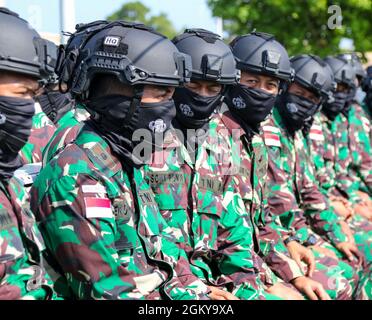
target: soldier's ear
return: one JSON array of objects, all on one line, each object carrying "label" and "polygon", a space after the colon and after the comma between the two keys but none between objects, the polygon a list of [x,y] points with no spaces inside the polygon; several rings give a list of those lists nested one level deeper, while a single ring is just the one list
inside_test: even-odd
[{"label": "soldier's ear", "polygon": [[164,100],[168,100],[171,99],[175,91],[175,87],[166,87],[166,89],[164,95]]}]

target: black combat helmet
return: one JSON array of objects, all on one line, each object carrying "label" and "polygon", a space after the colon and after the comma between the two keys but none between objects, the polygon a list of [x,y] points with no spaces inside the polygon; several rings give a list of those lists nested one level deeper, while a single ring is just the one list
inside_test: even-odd
[{"label": "black combat helmet", "polygon": [[[172,42],[164,36],[156,32],[151,28],[139,23],[132,23],[121,21],[116,21],[103,26],[94,32],[80,49],[78,54],[77,59],[73,72],[73,78],[71,84],[71,91],[73,95],[83,100],[88,98],[90,82],[97,74],[108,74],[115,75],[122,83],[130,85],[139,85],[148,84],[166,86],[178,86],[183,83],[190,80],[191,59],[189,56],[180,53]],[[158,58],[155,63],[153,59]]]},{"label": "black combat helmet", "polygon": [[335,88],[335,84],[333,75],[332,71],[328,65],[317,56],[304,54],[295,56],[290,58],[291,65],[295,72],[295,77],[294,81],[298,83],[307,89],[313,92],[324,99],[328,100]]},{"label": "black combat helmet", "polygon": [[72,34],[70,34],[69,38],[66,44],[59,46],[58,57],[57,65],[55,71],[59,79],[60,91],[65,91],[66,89],[62,89],[62,85],[66,85],[66,88],[71,87],[72,75],[74,69],[76,64],[80,48],[84,46],[89,37],[99,30],[100,30],[109,23],[109,21],[103,20],[98,20],[90,23],[86,23],[77,24],[75,28],[77,30]]},{"label": "black combat helmet", "polygon": [[332,69],[336,83],[344,84],[351,88],[355,88],[355,83],[356,75],[354,69],[351,64],[345,59],[341,57],[328,56],[324,60],[330,67]]},{"label": "black combat helmet", "polygon": [[366,92],[372,91],[372,66],[368,66],[366,70],[366,76],[362,83],[362,90]]},{"label": "black combat helmet", "polygon": [[173,42],[180,52],[190,55],[192,60],[192,72],[191,79],[211,81],[221,84],[235,84],[239,79],[239,73],[236,67],[234,56],[229,46],[224,43],[219,35],[203,29],[186,29],[184,33],[174,38]]},{"label": "black combat helmet", "polygon": [[15,13],[5,8],[0,8],[0,71],[9,71],[31,76],[40,79],[47,78],[53,74],[56,60],[56,46],[51,42],[41,38],[39,34],[29,25],[27,21],[21,18]]},{"label": "black combat helmet", "polygon": [[230,44],[234,55],[237,62],[237,66],[239,70],[263,74],[275,77],[285,81],[289,81],[293,80],[294,73],[291,67],[287,51],[278,41],[276,41],[274,36],[270,34],[259,32],[252,32],[252,33],[235,38]]},{"label": "black combat helmet", "polygon": [[344,53],[337,56],[340,57],[344,59],[349,61],[352,65],[354,69],[356,76],[359,80],[361,82],[367,75],[366,71],[364,69],[360,59],[358,55],[354,52],[350,53]]}]

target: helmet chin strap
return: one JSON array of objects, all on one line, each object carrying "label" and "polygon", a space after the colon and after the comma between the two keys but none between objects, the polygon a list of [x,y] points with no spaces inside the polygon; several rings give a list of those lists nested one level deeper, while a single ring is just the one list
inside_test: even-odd
[{"label": "helmet chin strap", "polygon": [[144,86],[142,85],[138,85],[133,87],[134,91],[134,95],[132,101],[130,105],[130,108],[127,115],[126,114],[125,120],[124,118],[125,123],[129,123],[131,120],[137,108],[140,107],[144,89]]}]

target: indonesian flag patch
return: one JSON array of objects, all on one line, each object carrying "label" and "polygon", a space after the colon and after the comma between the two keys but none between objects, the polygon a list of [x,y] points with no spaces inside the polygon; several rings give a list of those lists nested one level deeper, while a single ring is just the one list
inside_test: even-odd
[{"label": "indonesian flag patch", "polygon": [[86,218],[112,218],[113,216],[113,212],[112,212],[110,199],[106,198],[85,197],[84,200],[85,200],[86,212]]},{"label": "indonesian flag patch", "polygon": [[320,125],[313,124],[311,128],[310,127],[309,138],[312,140],[321,141],[325,141],[322,129]]},{"label": "indonesian flag patch", "polygon": [[280,129],[273,126],[268,126],[268,125],[262,127],[264,134],[264,140],[266,145],[269,146],[274,146],[279,147],[281,146],[280,137]]}]

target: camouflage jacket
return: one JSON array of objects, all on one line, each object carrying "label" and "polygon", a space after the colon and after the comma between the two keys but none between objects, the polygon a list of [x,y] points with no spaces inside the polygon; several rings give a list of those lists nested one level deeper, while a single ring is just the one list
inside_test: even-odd
[{"label": "camouflage jacket", "polygon": [[174,130],[168,132],[163,147],[154,153],[151,163],[144,167],[145,177],[154,192],[156,201],[163,216],[176,234],[178,244],[188,255],[193,273],[203,280],[207,285],[218,286],[227,289],[241,299],[261,299],[264,287],[259,274],[262,269],[254,254],[252,238],[252,228],[247,218],[241,199],[231,178],[227,173],[232,162],[222,164],[222,159],[226,154],[226,148],[222,140],[226,138],[217,133],[215,120],[211,120],[207,128],[207,134],[198,142],[194,159],[183,142],[183,134],[179,131]]},{"label": "camouflage jacket", "polygon": [[348,149],[351,154],[351,163],[348,169],[358,183],[358,189],[368,193],[372,196],[372,149],[370,137],[370,122],[364,113],[364,111],[361,106],[356,103],[352,105],[352,106],[348,114]]},{"label": "camouflage jacket", "polygon": [[53,135],[43,151],[42,161],[44,166],[57,154],[68,144],[74,141],[79,131],[82,127],[81,123],[88,119],[90,115],[83,105],[77,104],[74,108],[70,110],[60,118],[56,125],[56,129]]},{"label": "camouflage jacket", "polygon": [[306,140],[306,146],[308,147],[308,151],[311,157],[314,168],[314,173],[319,185],[321,192],[327,197],[331,195],[335,195],[342,196],[336,185],[336,176],[335,167],[337,164],[335,152],[335,148],[333,143],[326,143],[326,140],[331,141],[333,135],[326,137],[326,132],[330,134],[325,126],[327,119],[323,113],[319,112],[314,116],[314,120],[308,133],[303,135]]},{"label": "camouflage jacket", "polygon": [[358,203],[361,199],[357,193],[358,187],[358,182],[354,176],[350,172],[349,167],[351,166],[352,160],[351,154],[349,149],[348,122],[346,118],[343,114],[340,114],[332,121],[321,112],[320,118],[322,129],[325,139],[324,144],[325,164],[330,171],[333,166],[333,172],[335,185],[330,194],[338,196],[340,195],[346,197],[352,203]]},{"label": "camouflage jacket", "polygon": [[312,164],[304,144],[304,139],[301,131],[297,131],[294,135],[289,134],[277,109],[275,108],[273,113],[273,117],[267,120],[263,125],[264,135],[264,139],[269,151],[268,192],[268,200],[270,209],[273,214],[279,215],[282,225],[295,233],[302,241],[306,241],[312,230],[327,240],[334,244],[346,241],[347,237],[341,230],[339,222],[339,218],[336,214],[330,207],[324,195],[320,192],[318,184],[315,178]]},{"label": "camouflage jacket", "polygon": [[197,287],[185,287],[184,283],[197,283],[198,279],[191,272],[187,258],[183,257],[175,242],[173,233],[160,214],[152,192],[140,170],[134,169],[132,173],[125,172],[120,162],[112,153],[108,144],[86,123],[73,143],[68,144],[63,150],[50,161],[40,173],[31,191],[31,202],[48,250],[47,260],[55,272],[55,289],[64,296],[82,299],[155,299],[163,298],[180,299],[206,298],[207,287],[200,280]]},{"label": "camouflage jacket", "polygon": [[[42,163],[42,154],[44,149],[48,143],[55,131],[55,127],[53,123],[47,116],[44,112],[37,110],[35,115],[33,116],[31,132],[30,136],[27,142],[20,152],[21,157],[24,164],[37,163]],[[35,104],[36,107],[38,104]]]},{"label": "camouflage jacket", "polygon": [[54,298],[51,281],[42,266],[41,251],[44,250],[44,245],[41,235],[37,229],[35,221],[28,204],[28,196],[19,180],[13,177],[7,182],[0,181],[0,300],[28,299],[38,299],[42,300]]},{"label": "camouflage jacket", "polygon": [[271,214],[267,200],[267,186],[268,154],[267,149],[260,134],[252,131],[245,131],[235,119],[228,109],[225,103],[220,110],[217,125],[220,131],[224,130],[229,138],[229,144],[234,151],[232,155],[235,171],[233,179],[244,202],[245,208],[248,213],[249,221],[253,228],[255,250],[271,269],[285,281],[288,282],[295,278],[304,275],[295,261],[291,259],[282,238],[289,235],[288,231],[282,227],[279,217]]}]

